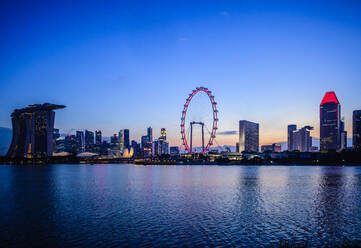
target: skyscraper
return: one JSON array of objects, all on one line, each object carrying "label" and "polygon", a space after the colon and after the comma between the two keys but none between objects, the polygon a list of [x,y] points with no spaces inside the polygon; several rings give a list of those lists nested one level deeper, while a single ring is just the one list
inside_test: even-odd
[{"label": "skyscraper", "polygon": [[96,142],[94,142],[98,145],[100,145],[102,142],[102,134],[101,130],[96,130],[95,133],[95,138]]},{"label": "skyscraper", "polygon": [[[117,134],[113,134],[115,135],[111,136],[110,142],[112,146],[112,149],[115,150],[120,150],[121,154],[123,152],[123,148],[121,151],[121,145],[120,140]],[[119,135],[123,134],[121,133],[123,132],[119,132]]]},{"label": "skyscraper", "polygon": [[77,152],[83,152],[85,151],[85,147],[84,132],[80,131],[76,131],[76,138],[77,148]]},{"label": "skyscraper", "polygon": [[12,119],[13,135],[11,144],[7,154],[8,157],[28,157],[26,158],[52,156],[53,152],[53,139],[55,112],[52,110],[65,108],[65,106],[46,103],[42,104],[29,105],[28,107],[21,109],[15,109],[11,115]]},{"label": "skyscraper", "polygon": [[153,141],[152,128],[150,127],[148,127],[147,130],[148,141],[151,142]]},{"label": "skyscraper", "polygon": [[129,149],[130,149],[130,133],[129,129],[124,129],[124,148]]},{"label": "skyscraper", "polygon": [[144,148],[146,147],[149,140],[147,135],[143,136],[141,138],[141,147]]},{"label": "skyscraper", "polygon": [[129,129],[123,129],[119,131],[119,137],[120,149],[121,153],[123,153],[125,149],[130,149],[130,140]]},{"label": "skyscraper", "polygon": [[338,149],[342,150],[347,149],[347,131],[345,131],[344,127],[345,125],[343,120],[341,120],[340,123],[340,148]]},{"label": "skyscraper", "polygon": [[94,144],[94,133],[90,131],[86,130],[85,131],[85,151],[90,152],[91,152]]},{"label": "skyscraper", "polygon": [[119,137],[118,135],[119,139],[119,149],[122,154],[124,151],[124,130],[120,130],[119,133]]},{"label": "skyscraper", "polygon": [[165,154],[169,154],[169,143],[165,140],[158,139],[153,142],[152,150],[153,154],[153,156],[161,155]]},{"label": "skyscraper", "polygon": [[361,151],[361,110],[356,110],[354,111],[353,112],[353,139],[352,137],[353,145],[353,149],[359,151]]},{"label": "skyscraper", "polygon": [[297,126],[293,124],[292,125],[288,125],[288,151],[292,151],[294,150],[293,147],[293,132],[297,130]]},{"label": "skyscraper", "polygon": [[149,136],[147,135],[141,137],[141,144],[143,156],[149,157],[152,153],[152,142],[149,141]]},{"label": "skyscraper", "polygon": [[147,157],[152,155],[152,150],[153,142],[152,129],[153,128],[149,127],[147,129],[147,135],[141,137],[141,143],[143,156],[145,156]]},{"label": "skyscraper", "polygon": [[311,151],[312,143],[312,139],[310,135],[310,130],[314,129],[312,128],[314,127],[306,126],[298,130],[294,130],[292,136],[291,151],[296,150],[300,151],[301,152],[309,152]]},{"label": "skyscraper", "polygon": [[239,121],[239,152],[244,152],[242,151],[251,152],[258,152],[259,150],[259,124],[244,120],[240,120],[242,121]]},{"label": "skyscraper", "polygon": [[61,136],[55,140],[55,143],[53,151],[55,153],[66,152],[66,138],[67,137]]},{"label": "skyscraper", "polygon": [[133,147],[134,154],[135,156],[139,156],[141,152],[140,143],[139,145],[136,141],[132,140],[131,143],[132,149]]},{"label": "skyscraper", "polygon": [[341,139],[340,124],[341,126],[340,119],[340,113],[341,109],[340,104],[334,92],[331,91],[326,93],[320,105],[320,150],[336,150],[340,149]]},{"label": "skyscraper", "polygon": [[78,146],[77,137],[76,135],[70,135],[70,134],[65,137],[65,151],[70,153],[75,154],[79,152]]},{"label": "skyscraper", "polygon": [[162,140],[166,140],[166,129],[165,128],[161,128],[161,135],[159,139]]}]

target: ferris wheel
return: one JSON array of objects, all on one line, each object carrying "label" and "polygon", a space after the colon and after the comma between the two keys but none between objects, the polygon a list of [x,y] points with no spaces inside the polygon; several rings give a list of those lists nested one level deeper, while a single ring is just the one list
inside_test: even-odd
[{"label": "ferris wheel", "polygon": [[[213,144],[213,142],[216,136],[215,136],[217,128],[218,119],[218,115],[217,104],[215,101],[211,91],[204,87],[198,87],[190,93],[187,99],[182,112],[181,123],[181,133],[183,144],[185,148],[189,154],[193,154],[193,125],[200,125],[202,129],[202,154],[205,154]],[[205,123],[200,121],[199,122],[193,121],[190,122],[190,136],[189,140],[191,145],[188,145],[187,137],[185,128],[187,111],[191,101],[194,96],[198,93],[202,93],[203,92],[208,96],[211,103],[211,109],[213,118],[212,123],[212,130],[210,131],[210,135],[209,140],[206,146],[204,144],[204,131]]]}]

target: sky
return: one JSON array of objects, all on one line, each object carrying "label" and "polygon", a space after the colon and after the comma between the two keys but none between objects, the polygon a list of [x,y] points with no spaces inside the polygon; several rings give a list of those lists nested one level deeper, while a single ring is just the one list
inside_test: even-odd
[{"label": "sky", "polygon": [[[361,109],[361,1],[153,1],[20,1],[2,0],[0,6],[0,127],[11,127],[10,113],[16,108],[21,108],[30,104],[47,102],[67,105],[65,109],[57,110],[55,124],[64,134],[76,131],[101,129],[106,137],[126,128],[130,129],[130,137],[140,142],[140,136],[146,134],[146,128],[151,125],[155,137],[159,136],[161,127],[166,128],[170,145],[181,145],[180,134],[180,124],[181,112],[186,99],[193,89],[202,85],[212,91],[218,104],[219,117],[218,134],[215,142],[220,145],[236,145],[239,119],[260,123],[260,145],[287,141],[287,124],[310,125],[315,127],[311,134],[315,137],[319,137],[319,105],[326,91],[334,90],[341,104],[341,113],[345,120],[349,138],[352,132],[352,110]],[[211,121],[211,107],[208,99],[199,94],[192,100],[188,121]]]}]

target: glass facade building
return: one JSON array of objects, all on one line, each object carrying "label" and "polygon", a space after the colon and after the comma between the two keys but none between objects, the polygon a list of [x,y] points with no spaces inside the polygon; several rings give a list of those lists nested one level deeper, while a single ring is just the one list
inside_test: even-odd
[{"label": "glass facade building", "polygon": [[340,122],[340,145],[339,149],[342,150],[348,149],[347,148],[347,131],[345,131],[344,122],[342,119]]},{"label": "glass facade building", "polygon": [[153,140],[152,128],[150,127],[148,127],[147,130],[148,141],[150,142],[154,141]]},{"label": "glass facade building", "polygon": [[249,152],[258,152],[259,150],[259,124],[244,120],[240,120],[242,121],[239,121],[239,152],[244,152],[242,151]]},{"label": "glass facade building", "polygon": [[122,154],[124,151],[124,130],[120,130],[119,133],[119,137],[118,135],[119,139],[119,149]]},{"label": "glass facade building", "polygon": [[119,131],[119,140],[120,148],[120,152],[123,153],[125,152],[125,149],[130,149],[130,140],[129,129],[124,129]]},{"label": "glass facade building", "polygon": [[86,130],[85,131],[85,151],[88,152],[92,152],[92,150],[94,143],[94,132],[93,132]]},{"label": "glass facade building", "polygon": [[98,146],[99,145],[102,143],[102,134],[101,130],[96,130],[95,133],[95,142]]},{"label": "glass facade building", "polygon": [[293,143],[293,132],[297,130],[297,126],[293,124],[292,125],[288,125],[288,138],[287,142],[288,146],[288,151],[292,151],[294,150],[293,145],[294,141]]},{"label": "glass facade building", "polygon": [[126,149],[130,149],[130,133],[129,129],[125,129],[123,130],[124,132],[124,148]]},{"label": "glass facade building", "polygon": [[40,104],[30,105],[26,108],[20,109],[16,109],[11,115],[12,119],[13,133],[12,141],[8,151],[7,156],[12,158],[19,157],[27,158],[52,156],[53,152],[53,146],[54,124],[55,114],[54,110],[57,109],[65,108],[65,106],[46,103],[44,104]]},{"label": "glass facade building", "polygon": [[310,130],[313,130],[313,127],[309,126],[306,126],[302,128],[301,129],[293,131],[292,138],[293,136],[292,141],[293,141],[291,145],[292,147],[292,151],[296,150],[302,152],[309,152],[311,151],[312,143],[312,138],[310,135]]},{"label": "glass facade building", "polygon": [[76,131],[76,136],[77,148],[77,152],[80,153],[85,151],[85,145],[84,132],[82,131]]},{"label": "glass facade building", "polygon": [[340,104],[334,91],[326,92],[326,93],[320,105],[320,150],[336,150],[340,149],[341,139],[341,124],[340,113],[341,109]]},{"label": "glass facade building", "polygon": [[164,140],[158,139],[153,142],[152,149],[152,155],[154,156],[158,156],[166,154],[169,154],[169,144],[168,142]]},{"label": "glass facade building", "polygon": [[361,110],[356,110],[354,111],[353,112],[353,136],[352,140],[353,144],[352,145],[354,150],[361,151]]},{"label": "glass facade building", "polygon": [[159,139],[162,140],[166,140],[166,129],[165,128],[161,128],[161,135]]}]

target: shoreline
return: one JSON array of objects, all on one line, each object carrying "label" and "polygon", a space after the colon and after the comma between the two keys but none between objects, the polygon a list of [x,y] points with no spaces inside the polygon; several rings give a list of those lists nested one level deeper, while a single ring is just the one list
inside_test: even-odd
[{"label": "shoreline", "polygon": [[308,153],[292,152],[274,153],[252,154],[240,154],[236,156],[233,154],[209,154],[205,155],[199,154],[188,155],[148,157],[144,158],[120,158],[100,156],[86,157],[80,157],[75,155],[63,156],[54,156],[38,158],[12,158],[4,156],[0,156],[0,164],[19,165],[36,165],[59,164],[125,164],[148,165],[209,165],[232,166],[230,165],[264,166],[278,165],[289,166],[297,165],[302,166],[348,166],[361,166],[361,152],[351,151],[345,151],[341,152],[330,152]]}]

